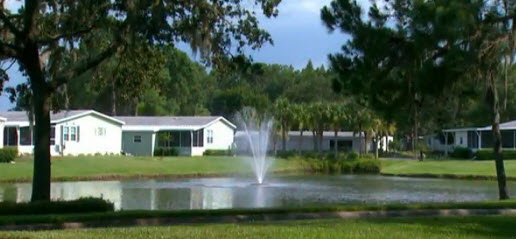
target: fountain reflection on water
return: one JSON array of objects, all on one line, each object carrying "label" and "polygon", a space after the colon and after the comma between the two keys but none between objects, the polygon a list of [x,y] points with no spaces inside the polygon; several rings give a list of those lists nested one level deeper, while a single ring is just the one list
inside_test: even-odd
[{"label": "fountain reflection on water", "polygon": [[268,169],[274,160],[274,157],[267,157],[268,148],[269,144],[269,140],[273,126],[273,119],[265,117],[258,117],[255,110],[249,108],[245,108],[240,112],[238,113],[236,117],[244,131],[248,144],[250,152],[252,155],[252,168],[256,178],[257,184],[263,184]]}]

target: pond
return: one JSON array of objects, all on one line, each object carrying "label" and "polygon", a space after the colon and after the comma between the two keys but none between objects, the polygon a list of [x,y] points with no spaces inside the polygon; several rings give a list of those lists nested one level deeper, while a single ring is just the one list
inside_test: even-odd
[{"label": "pond", "polygon": [[[60,182],[52,183],[52,199],[70,200],[88,196],[101,197],[114,203],[117,210],[145,209],[150,210],[208,209],[245,208],[256,208],[313,205],[361,203],[378,203],[453,202],[497,200],[497,186],[495,181],[485,181],[388,177],[377,175],[301,175],[297,176],[284,176],[268,179],[264,185],[255,185],[252,178],[209,178],[187,179],[148,180],[69,182]],[[31,184],[27,183],[0,184],[0,200],[21,202],[30,200]],[[509,192],[516,192],[516,182],[509,182]]]}]

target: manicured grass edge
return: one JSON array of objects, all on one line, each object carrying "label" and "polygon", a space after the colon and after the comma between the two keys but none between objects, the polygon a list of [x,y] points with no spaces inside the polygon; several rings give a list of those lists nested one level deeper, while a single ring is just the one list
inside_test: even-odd
[{"label": "manicured grass edge", "polygon": [[[471,175],[449,174],[435,174],[425,173],[417,174],[419,173],[407,174],[403,174],[385,173],[381,173],[379,174],[383,176],[402,177],[424,178],[433,178],[454,179],[475,180],[497,180],[497,176],[481,175]],[[505,179],[512,181],[516,181],[516,177],[508,177]]]},{"label": "manicured grass edge", "polygon": [[[218,173],[198,173],[176,174],[141,174],[123,175],[119,174],[103,175],[76,176],[53,177],[52,182],[61,182],[84,181],[105,181],[114,180],[135,179],[133,180],[142,179],[175,179],[196,178],[219,177],[247,176],[251,176],[254,174],[250,172],[247,173],[237,172],[222,172]],[[271,171],[270,174],[275,175],[282,174],[301,173],[308,172],[307,170],[299,169],[288,169],[284,170],[279,170]],[[32,178],[18,178],[14,179],[0,179],[0,183],[23,183],[32,182]]]},{"label": "manicured grass edge", "polygon": [[212,210],[193,210],[171,211],[149,211],[137,210],[99,213],[69,214],[34,215],[12,216],[0,216],[0,226],[20,225],[43,224],[52,224],[57,225],[65,223],[84,223],[93,222],[99,225],[103,223],[107,225],[111,222],[119,223],[123,221],[136,220],[154,219],[158,221],[161,219],[189,219],[218,218],[223,221],[225,217],[231,217],[235,218],[244,217],[275,215],[281,215],[297,213],[326,213],[349,212],[372,211],[382,212],[397,211],[435,210],[456,209],[472,210],[477,209],[487,210],[502,209],[516,209],[516,200],[508,200],[504,201],[469,202],[463,203],[436,203],[414,204],[363,205],[359,204],[353,205],[322,206],[302,207],[275,208],[257,209],[234,209]]}]

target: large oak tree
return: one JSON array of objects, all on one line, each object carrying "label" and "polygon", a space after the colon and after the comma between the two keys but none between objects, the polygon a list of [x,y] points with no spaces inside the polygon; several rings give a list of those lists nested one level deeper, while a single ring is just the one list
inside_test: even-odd
[{"label": "large oak tree", "polygon": [[[15,13],[6,8],[4,0],[0,4],[0,60],[5,61],[15,61],[20,65],[20,69],[28,76],[32,96],[35,119],[35,128],[34,167],[32,201],[43,200],[50,200],[51,163],[50,158],[50,126],[51,96],[63,85],[102,63],[106,59],[115,54],[142,42],[146,44],[187,42],[207,62],[217,63],[217,59],[233,51],[242,51],[245,47],[258,48],[268,42],[272,42],[269,34],[258,26],[257,13],[252,9],[259,8],[266,17],[277,16],[277,6],[281,0],[256,0],[252,1],[232,0],[166,0],[162,1],[130,0],[25,0],[23,6]],[[91,51],[80,51],[76,48],[80,45],[96,48]],[[105,42],[97,42],[98,34],[109,34]],[[0,76],[2,83],[8,77],[3,67]]]}]

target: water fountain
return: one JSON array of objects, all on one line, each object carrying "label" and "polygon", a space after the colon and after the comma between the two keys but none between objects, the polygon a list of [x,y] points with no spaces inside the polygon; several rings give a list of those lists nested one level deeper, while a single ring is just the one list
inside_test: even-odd
[{"label": "water fountain", "polygon": [[273,125],[273,119],[266,117],[258,117],[255,110],[249,108],[245,108],[237,114],[237,118],[243,129],[248,143],[249,149],[252,155],[252,160],[251,164],[258,184],[263,184],[268,169],[271,165],[274,159],[273,157],[267,157],[268,146],[269,144],[269,139]]}]

